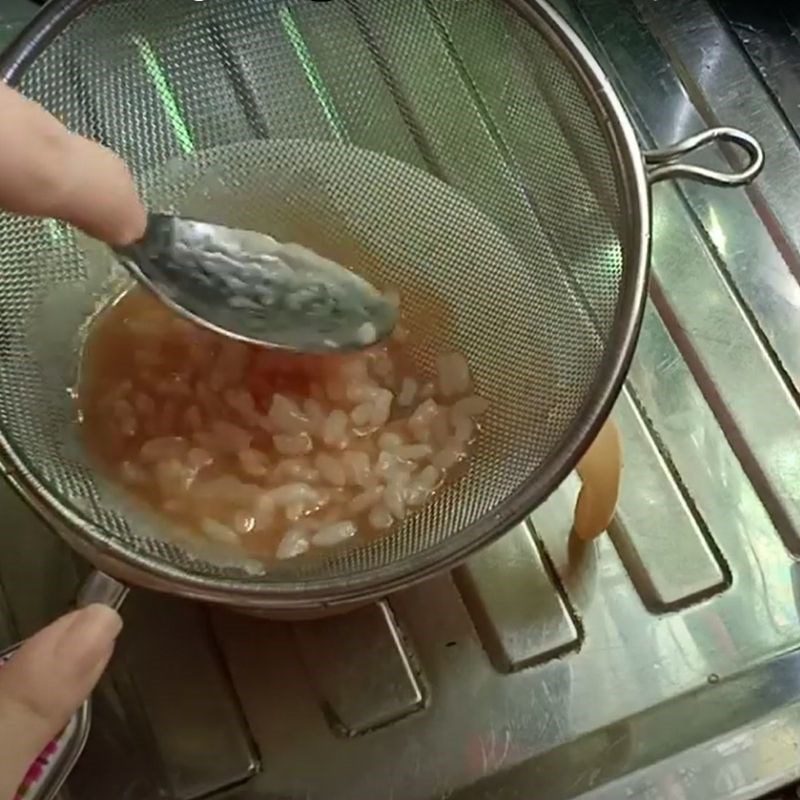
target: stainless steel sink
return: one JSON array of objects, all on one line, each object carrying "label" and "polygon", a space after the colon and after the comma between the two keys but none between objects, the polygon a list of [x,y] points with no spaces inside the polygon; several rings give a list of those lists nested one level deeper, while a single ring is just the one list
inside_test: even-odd
[{"label": "stainless steel sink", "polygon": [[0,9],[0,49],[4,48],[13,37],[20,27],[26,23],[37,11],[37,7],[28,0],[4,0]]},{"label": "stainless steel sink", "polygon": [[[696,0],[559,0],[559,4],[616,81],[647,145],[664,145],[711,124],[735,124],[758,136],[769,154],[765,171],[753,189],[730,192],[694,185],[655,188],[654,279],[637,357],[615,414],[625,440],[626,470],[620,512],[607,537],[582,551],[567,548],[567,536],[578,479],[571,478],[532,518],[462,569],[344,618],[295,625],[264,622],[135,591],[125,611],[127,626],[113,669],[99,693],[90,745],[67,791],[77,800],[216,797],[324,800],[557,800],[569,798],[669,800],[753,799],[800,778],[800,581],[795,558],[800,552],[800,120],[795,79],[800,68],[799,34],[791,19],[747,3]],[[4,639],[28,633],[68,605],[81,568],[35,517],[4,488],[5,535],[0,540],[0,613]],[[331,34],[318,24],[326,6],[314,3],[313,16],[293,19],[292,46],[317,59],[322,80]],[[384,76],[377,65],[364,75],[365,86],[380,92]],[[229,58],[209,67],[209,80],[226,80]],[[407,0],[422,13],[436,14],[435,0]],[[710,150],[704,162],[718,168],[729,154]],[[346,0],[354,12],[370,0]]]}]

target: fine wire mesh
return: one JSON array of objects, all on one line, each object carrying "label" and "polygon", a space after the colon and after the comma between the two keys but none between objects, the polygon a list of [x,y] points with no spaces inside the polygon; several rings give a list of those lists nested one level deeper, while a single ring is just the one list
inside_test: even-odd
[{"label": "fine wire mesh", "polygon": [[257,576],[238,563],[226,563],[155,536],[151,525],[106,491],[85,462],[75,435],[73,402],[65,389],[76,381],[81,326],[118,278],[110,256],[59,223],[0,216],[0,420],[10,445],[56,500],[82,518],[95,543],[116,539],[144,566],[165,562],[188,575],[277,585],[349,576],[414,559],[476,522],[492,533],[506,503],[558,450],[594,390],[613,342],[628,259],[639,257],[622,246],[627,219],[618,161],[573,68],[536,28],[502,0],[353,0],[322,4],[299,0],[105,0],[73,22],[37,57],[25,74],[20,88],[62,119],[70,128],[112,147],[128,161],[151,207],[203,217],[301,242],[401,291],[404,306],[423,342],[417,355],[431,369],[435,353],[454,345],[467,354],[479,391],[493,403],[467,473],[391,536],[322,558],[280,564]]}]

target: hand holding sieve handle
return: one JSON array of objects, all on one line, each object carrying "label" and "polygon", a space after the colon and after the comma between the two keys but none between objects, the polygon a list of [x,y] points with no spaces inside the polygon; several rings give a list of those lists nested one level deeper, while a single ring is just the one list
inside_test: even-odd
[{"label": "hand holding sieve handle", "polygon": [[[0,685],[0,707],[7,701],[1,722],[14,725],[13,742],[5,741],[0,724],[0,744],[3,748],[3,760],[0,764],[0,797],[12,797],[17,786],[16,797],[28,800],[51,800],[60,790],[84,749],[90,728],[91,702],[87,697],[72,714],[63,728],[50,742],[46,740],[72,707],[70,692],[79,697],[92,686],[105,666],[120,623],[118,617],[95,607],[103,605],[118,610],[127,594],[127,588],[103,573],[93,572],[85,582],[79,593],[77,604],[78,610],[94,606],[92,610],[63,617],[26,642],[17,644],[0,654],[0,668],[8,669],[6,686]],[[67,707],[64,717],[59,709],[63,706]],[[79,648],[69,647],[76,642],[80,643]],[[65,668],[59,671],[59,663],[65,664]],[[48,681],[52,687],[43,688]]]}]

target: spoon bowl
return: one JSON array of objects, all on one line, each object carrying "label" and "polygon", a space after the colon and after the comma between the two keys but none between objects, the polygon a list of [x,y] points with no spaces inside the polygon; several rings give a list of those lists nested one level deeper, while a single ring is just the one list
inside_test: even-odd
[{"label": "spoon bowl", "polygon": [[118,258],[135,278],[183,316],[200,325],[236,339],[271,348],[302,353],[339,352],[366,348],[389,336],[398,319],[398,308],[371,284],[348,269],[300,245],[281,243],[268,235],[165,214],[150,213],[144,237],[127,247],[114,249]]}]

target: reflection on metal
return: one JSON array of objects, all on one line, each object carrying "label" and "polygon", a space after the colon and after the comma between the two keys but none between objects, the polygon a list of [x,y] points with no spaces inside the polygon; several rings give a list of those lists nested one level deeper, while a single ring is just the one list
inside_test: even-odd
[{"label": "reflection on metal", "polygon": [[579,632],[565,601],[549,573],[530,531],[525,525],[519,525],[500,540],[477,555],[465,566],[456,570],[455,577],[482,641],[497,668],[504,672],[516,671],[562,654],[579,645]]},{"label": "reflection on metal", "polygon": [[346,735],[362,734],[397,721],[422,708],[425,698],[423,688],[416,673],[418,668],[388,605],[382,601],[331,619],[296,623],[294,630],[301,656],[309,677],[311,685],[334,731]]},{"label": "reflection on metal", "polygon": [[22,26],[27,23],[37,10],[35,6],[25,0],[5,0],[0,15],[0,48],[4,48],[13,38]]},{"label": "reflection on metal", "polygon": [[610,534],[622,560],[645,603],[656,611],[664,611],[687,605],[722,589],[729,581],[726,568],[716,553],[705,524],[693,507],[693,502],[666,462],[648,428],[632,400],[631,391],[625,391],[618,404],[615,416],[624,432],[625,475],[617,518],[611,528]]},{"label": "reflection on metal", "polygon": [[[621,89],[646,146],[657,149],[708,126],[733,124],[755,134],[768,153],[764,171],[752,190],[723,191],[691,183],[654,187],[654,284],[628,386],[615,411],[626,459],[618,517],[609,534],[582,546],[568,540],[579,482],[574,475],[531,517],[532,531],[519,527],[452,578],[441,577],[391,598],[391,611],[378,605],[339,619],[292,625],[215,612],[160,598],[131,598],[128,625],[114,670],[95,700],[95,725],[78,772],[68,786],[73,799],[218,796],[237,800],[302,796],[311,800],[566,799],[748,800],[800,777],[800,614],[800,572],[792,554],[800,553],[800,156],[797,100],[800,48],[791,38],[795,24],[767,7],[729,0],[559,0],[558,6],[579,30]],[[363,3],[349,0],[350,17],[315,3],[296,17],[292,35],[273,43],[298,57],[299,39],[321,82],[338,49],[348,46],[363,59],[364,113],[340,120],[351,139],[378,147],[382,124],[408,130],[391,155],[422,166],[431,152],[377,41],[362,38]],[[67,606],[78,582],[73,560],[8,490],[0,488],[5,535],[0,538],[1,630],[24,635]],[[299,67],[293,101],[250,86],[236,45],[261,33],[241,30],[205,61],[209,106],[216,81],[236,80],[243,99],[242,119],[269,136],[290,138],[296,119],[330,126],[307,72]],[[471,29],[468,0],[407,1],[417,8],[447,8],[437,24],[458,25],[462,41]],[[188,131],[214,131],[224,142],[241,123],[193,124],[210,110],[200,104],[181,108]],[[697,154],[694,163],[723,172],[738,164],[736,155],[715,146]],[[154,31],[153,46],[168,77],[180,53],[172,37]],[[163,136],[154,158],[181,154],[180,132],[153,123]],[[514,106],[504,124],[525,131],[525,108]],[[325,95],[334,105],[348,88],[331,82]],[[275,4],[264,3],[265,24],[280,25]],[[102,135],[104,106],[98,98],[91,108]],[[502,113],[501,95],[487,103],[488,113]],[[467,59],[476,70],[494,59]]]},{"label": "reflection on metal", "polygon": [[[182,800],[204,797],[245,781],[259,770],[259,758],[244,724],[241,710],[201,608],[171,599],[134,591],[122,610],[126,623],[126,633],[117,655],[118,667],[126,670],[130,684],[126,700],[141,703],[140,711],[152,736],[151,744],[162,760],[162,775],[170,797]],[[157,662],[151,657],[156,650],[165,658]],[[169,671],[169,679],[163,674],[166,666]]]}]

